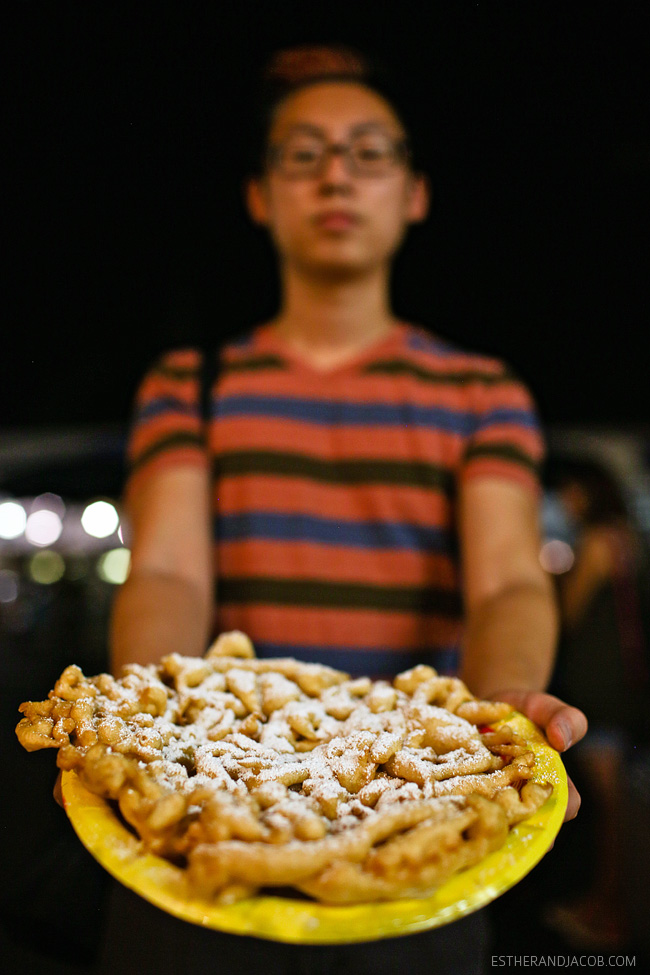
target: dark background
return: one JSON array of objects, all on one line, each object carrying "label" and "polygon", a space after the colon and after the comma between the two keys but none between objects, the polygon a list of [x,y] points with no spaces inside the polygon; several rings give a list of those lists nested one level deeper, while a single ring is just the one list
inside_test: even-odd
[{"label": "dark background", "polygon": [[3,188],[6,246],[0,428],[126,421],[135,384],[153,356],[167,346],[227,336],[272,314],[277,298],[273,259],[262,233],[247,223],[241,193],[252,91],[260,66],[273,49],[299,42],[343,41],[378,53],[397,77],[413,108],[424,159],[433,181],[434,201],[429,223],[414,230],[398,262],[394,283],[395,311],[469,347],[503,356],[529,382],[547,423],[649,423],[645,342],[650,248],[649,7],[640,3],[468,2],[311,3],[263,2],[131,3],[91,2],[17,3],[3,17],[5,137],[10,173]]},{"label": "dark background", "polygon": [[[468,347],[505,357],[531,386],[548,425],[646,429],[643,442],[650,442],[647,339],[650,251],[650,5],[639,3],[430,0],[291,2],[257,0],[28,2],[16,0],[0,16],[5,172],[0,192],[5,248],[1,274],[0,401],[0,487],[21,497],[56,490],[68,499],[119,493],[123,429],[139,377],[155,355],[168,346],[220,340],[274,313],[278,296],[273,258],[263,234],[249,224],[242,203],[248,122],[257,74],[271,51],[294,43],[338,41],[358,46],[384,58],[412,109],[416,136],[435,191],[431,218],[412,232],[397,263],[394,283],[395,311]],[[80,582],[61,581],[66,592],[30,583],[21,564],[5,561],[20,574],[21,598],[5,611],[0,655],[6,776],[15,792],[0,823],[5,881],[0,898],[0,954],[11,972],[42,966],[61,975],[91,971],[101,933],[105,875],[76,840],[62,810],[51,801],[54,763],[50,754],[26,755],[15,741],[16,702],[43,694],[72,658],[91,674],[106,668],[104,643],[110,596],[91,572]],[[586,885],[596,838],[590,793],[578,779],[586,801],[579,819],[560,832],[553,855],[491,907],[498,953],[568,953],[570,947],[541,923],[545,905]],[[648,769],[644,800],[628,801],[628,899],[647,955]],[[74,890],[75,938],[60,938],[71,922],[68,890]],[[118,430],[115,439],[95,435],[95,424]],[[86,423],[97,452],[77,432]]]}]

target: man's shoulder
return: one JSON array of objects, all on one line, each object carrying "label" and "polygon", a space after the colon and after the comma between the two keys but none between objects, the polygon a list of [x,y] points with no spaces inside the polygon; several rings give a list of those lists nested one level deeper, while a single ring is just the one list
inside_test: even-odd
[{"label": "man's shoulder", "polygon": [[223,339],[217,348],[222,369],[229,369],[235,367],[244,367],[250,362],[253,368],[258,361],[263,362],[270,358],[277,358],[277,355],[273,355],[274,349],[269,326],[265,324],[258,324],[244,329]]},{"label": "man's shoulder", "polygon": [[463,375],[467,378],[474,377],[478,379],[496,377],[502,378],[510,373],[509,367],[503,360],[495,356],[467,348],[422,326],[406,323],[403,330],[403,339],[400,352],[403,357],[421,369],[449,375]]},{"label": "man's shoulder", "polygon": [[188,346],[166,348],[154,354],[150,361],[147,371],[148,378],[153,379],[184,382],[183,381],[195,378],[198,374],[201,365],[202,357],[201,351],[197,348]]},{"label": "man's shoulder", "polygon": [[258,342],[260,337],[264,334],[264,326],[256,326],[254,327],[249,327],[223,338],[218,345],[222,350],[232,350],[235,352],[245,352],[254,348]]},{"label": "man's shoulder", "polygon": [[239,358],[254,351],[256,347],[257,328],[251,328],[245,331],[224,337],[215,337],[213,341],[202,345],[174,346],[164,349],[155,355],[151,363],[151,372],[164,374],[171,378],[183,379],[198,376],[204,365],[206,358],[213,355],[221,359]]}]

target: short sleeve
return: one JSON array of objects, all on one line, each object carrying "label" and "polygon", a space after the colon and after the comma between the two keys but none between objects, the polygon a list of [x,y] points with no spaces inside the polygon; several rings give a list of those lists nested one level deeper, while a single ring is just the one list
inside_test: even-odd
[{"label": "short sleeve", "polygon": [[207,462],[200,399],[201,357],[195,349],[169,351],[161,356],[146,373],[136,393],[131,425],[127,442],[126,459],[127,476],[125,492],[128,497],[147,478],[159,470],[170,466],[189,465],[205,466]]},{"label": "short sleeve", "polygon": [[472,428],[464,449],[459,475],[462,480],[479,476],[496,476],[515,480],[534,490],[540,491],[540,470],[545,454],[545,443],[536,405],[527,387],[505,367],[501,365],[500,369],[477,384],[472,397]]}]

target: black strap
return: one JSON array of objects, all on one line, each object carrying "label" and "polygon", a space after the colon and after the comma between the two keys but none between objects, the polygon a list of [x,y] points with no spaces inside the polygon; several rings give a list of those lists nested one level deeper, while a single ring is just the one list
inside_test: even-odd
[{"label": "black strap", "polygon": [[201,414],[204,424],[207,424],[211,415],[211,393],[219,373],[220,361],[220,349],[212,347],[204,349],[203,353],[201,371],[200,402]]}]

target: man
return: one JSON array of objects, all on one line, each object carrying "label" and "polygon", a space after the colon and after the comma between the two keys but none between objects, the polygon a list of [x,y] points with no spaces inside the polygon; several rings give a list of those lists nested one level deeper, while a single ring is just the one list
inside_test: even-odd
[{"label": "man", "polygon": [[[116,673],[125,662],[154,662],[166,653],[203,654],[215,626],[213,599],[217,587],[216,630],[243,629],[261,654],[302,656],[360,672],[398,671],[417,658],[459,673],[474,694],[508,701],[542,727],[552,745],[563,751],[585,734],[585,715],[544,692],[552,670],[556,637],[556,613],[551,587],[539,561],[538,484],[532,471],[542,452],[528,393],[496,361],[464,352],[396,319],[389,302],[390,264],[410,224],[426,219],[429,202],[428,180],[411,167],[406,130],[392,103],[368,82],[363,63],[354,53],[326,50],[285,52],[275,63],[276,92],[269,105],[262,168],[248,183],[247,202],[252,219],[267,229],[278,254],[283,299],[276,318],[225,350],[203,442],[199,384],[201,357],[194,349],[169,353],[143,381],[130,451],[132,469],[125,498],[131,527],[132,572],[116,598],[112,628],[112,665]],[[576,816],[580,798],[572,791],[566,818]]]}]

